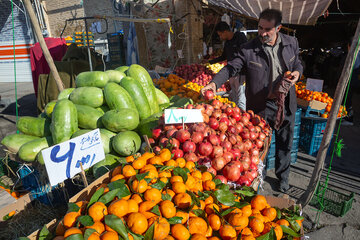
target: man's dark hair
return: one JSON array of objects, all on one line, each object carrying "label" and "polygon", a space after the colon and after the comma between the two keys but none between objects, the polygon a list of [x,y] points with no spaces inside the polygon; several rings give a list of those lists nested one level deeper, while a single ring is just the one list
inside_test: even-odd
[{"label": "man's dark hair", "polygon": [[231,31],[230,30],[230,26],[225,22],[220,22],[216,25],[215,30],[217,32]]},{"label": "man's dark hair", "polygon": [[260,13],[259,19],[264,19],[270,21],[274,20],[275,22],[275,27],[279,26],[281,23],[282,19],[282,15],[281,11],[280,11],[276,9],[270,9],[268,8],[266,9]]}]

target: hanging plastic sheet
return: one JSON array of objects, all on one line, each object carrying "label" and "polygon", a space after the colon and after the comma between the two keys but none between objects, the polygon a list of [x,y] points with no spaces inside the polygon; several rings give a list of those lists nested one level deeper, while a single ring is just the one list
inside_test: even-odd
[{"label": "hanging plastic sheet", "polygon": [[140,63],[139,62],[139,59],[138,44],[135,26],[134,22],[130,22],[129,28],[129,32],[127,42],[127,60],[126,58],[127,65],[136,64]]}]

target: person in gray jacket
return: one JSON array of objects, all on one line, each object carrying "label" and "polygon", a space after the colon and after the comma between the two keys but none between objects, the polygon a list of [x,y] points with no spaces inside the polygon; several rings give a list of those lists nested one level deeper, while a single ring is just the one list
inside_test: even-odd
[{"label": "person in gray jacket", "polygon": [[228,79],[236,75],[243,69],[245,69],[246,81],[246,110],[252,110],[265,119],[273,129],[276,121],[276,114],[277,110],[275,89],[277,85],[283,79],[285,72],[290,71],[292,85],[285,99],[284,106],[284,119],[279,129],[275,131],[276,149],[275,172],[280,182],[279,190],[284,193],[289,189],[288,178],[289,178],[294,127],[295,115],[297,107],[295,89],[294,85],[301,75],[303,70],[299,57],[299,47],[296,38],[280,33],[282,14],[280,11],[273,9],[266,9],[260,13],[258,25],[258,37],[242,45],[242,48],[235,54],[235,58],[226,65],[201,92],[203,94],[208,90],[216,91],[216,88],[220,86]]}]

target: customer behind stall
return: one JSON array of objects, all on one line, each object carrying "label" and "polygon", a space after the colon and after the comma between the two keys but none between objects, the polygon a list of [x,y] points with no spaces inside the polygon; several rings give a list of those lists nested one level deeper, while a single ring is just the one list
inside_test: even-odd
[{"label": "customer behind stall", "polygon": [[[241,45],[248,41],[244,33],[240,32],[232,32],[229,25],[225,22],[220,22],[216,25],[215,29],[220,39],[225,42],[223,52],[221,56],[209,61],[210,64],[213,64],[227,60],[229,62],[235,58],[235,52],[239,51]],[[237,105],[237,106],[245,111],[246,105],[245,88],[244,83],[244,79],[243,75],[238,75],[229,79],[231,88],[230,100],[234,101]]]},{"label": "customer behind stall", "polygon": [[275,173],[280,181],[279,188],[280,192],[286,192],[289,188],[288,182],[289,178],[291,157],[291,151],[293,138],[295,115],[297,107],[296,100],[295,89],[294,85],[301,75],[303,68],[299,59],[299,47],[296,38],[280,33],[282,16],[280,11],[273,9],[267,9],[260,13],[258,25],[258,37],[244,44],[238,53],[235,54],[235,58],[231,61],[213,78],[212,82],[202,89],[202,95],[208,90],[214,91],[220,86],[230,77],[236,76],[242,69],[246,69],[246,91],[247,109],[252,110],[257,114],[265,118],[272,128],[274,128],[277,110],[276,99],[277,92],[273,90],[278,88],[279,84],[284,82],[283,76],[285,72],[290,71],[292,85],[285,99],[284,106],[284,119],[278,130],[275,130],[276,148]]}]

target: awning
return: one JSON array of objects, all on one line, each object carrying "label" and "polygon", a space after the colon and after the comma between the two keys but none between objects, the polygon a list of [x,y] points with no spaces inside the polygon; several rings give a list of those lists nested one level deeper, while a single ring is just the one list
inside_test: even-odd
[{"label": "awning", "polygon": [[258,19],[260,12],[267,8],[274,8],[282,11],[283,17],[283,23],[291,24],[304,25],[315,25],[318,18],[320,16],[326,11],[330,4],[332,0],[208,0],[208,4],[219,6],[239,13],[244,15]]}]

